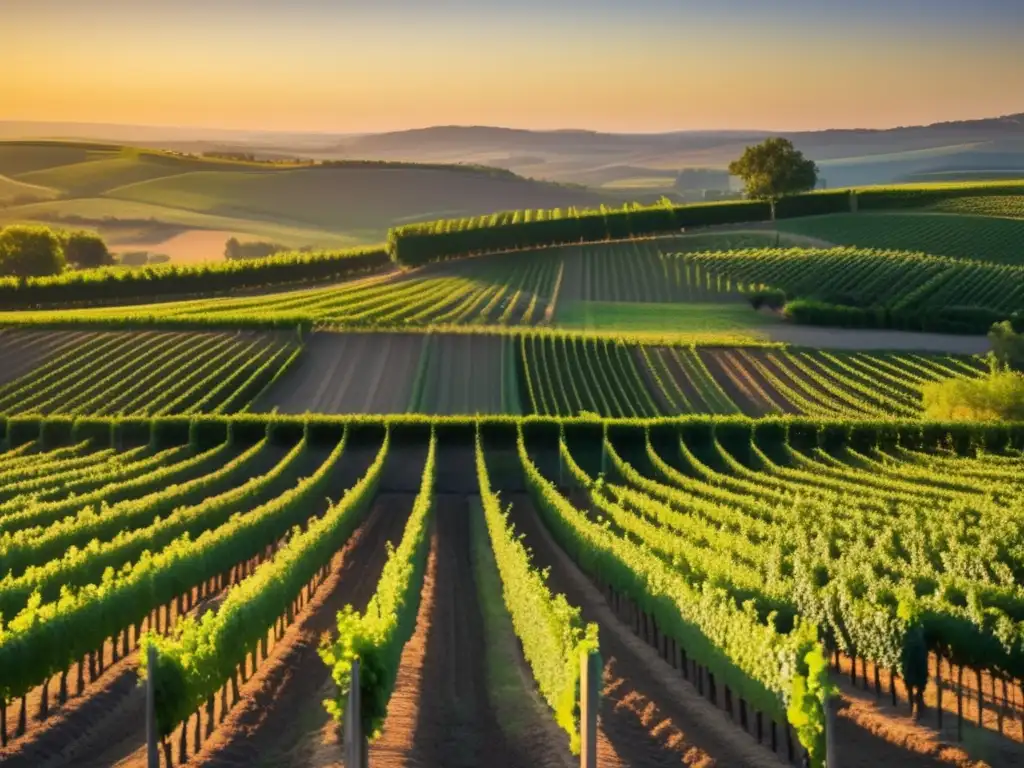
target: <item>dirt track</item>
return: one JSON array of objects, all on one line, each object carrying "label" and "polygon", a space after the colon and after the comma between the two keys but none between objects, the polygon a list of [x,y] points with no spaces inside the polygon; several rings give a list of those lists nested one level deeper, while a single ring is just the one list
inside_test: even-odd
[{"label": "dirt track", "polygon": [[542,524],[528,497],[514,494],[512,519],[517,531],[522,532],[539,568],[550,568],[549,584],[554,592],[565,594],[571,604],[581,607],[585,621],[597,621],[600,627],[602,656],[605,661],[604,688],[600,715],[599,762],[600,766],[784,766],[785,762],[744,734],[719,711],[681,680],[678,673],[662,660],[613,615],[600,593],[557,546]]},{"label": "dirt track", "polygon": [[371,765],[387,768],[418,766],[521,768],[537,765],[538,761],[520,751],[523,745],[509,743],[501,730],[488,695],[484,648],[485,635],[473,570],[467,500],[463,495],[438,495],[432,556],[415,634],[403,654],[396,693],[390,705],[383,738],[371,749]]},{"label": "dirt track", "polygon": [[325,332],[314,334],[308,343],[298,366],[281,378],[261,400],[259,410],[268,411],[276,408],[283,413],[402,413],[407,411],[425,337],[421,334],[399,334],[367,333],[349,334]]}]

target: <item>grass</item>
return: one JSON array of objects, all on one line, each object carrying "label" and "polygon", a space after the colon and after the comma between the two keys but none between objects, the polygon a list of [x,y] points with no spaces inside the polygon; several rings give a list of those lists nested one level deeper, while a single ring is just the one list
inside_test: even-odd
[{"label": "grass", "polygon": [[313,227],[292,226],[271,221],[205,214],[181,209],[136,202],[95,198],[84,198],[31,204],[0,209],[0,225],[18,222],[35,222],[72,228],[92,228],[103,234],[104,230],[118,228],[118,222],[138,227],[141,235],[151,228],[166,231],[169,224],[181,228],[237,232],[295,247],[306,245],[328,248],[342,248],[374,242],[379,242],[381,238],[363,237],[351,234],[327,231]]},{"label": "grass", "polygon": [[7,205],[12,203],[42,201],[51,200],[59,196],[59,191],[47,187],[16,180],[0,175],[0,205]]},{"label": "grass", "polygon": [[23,181],[48,186],[77,197],[88,197],[97,196],[116,187],[182,172],[178,164],[162,161],[156,157],[120,155],[113,155],[109,153],[97,153],[97,158],[84,161],[31,172],[18,176]]},{"label": "grass", "polygon": [[601,188],[614,190],[651,189],[667,191],[674,189],[675,185],[675,179],[666,177],[641,177],[633,178],[619,179],[602,184]]},{"label": "grass", "polygon": [[646,331],[668,333],[711,333],[749,331],[778,322],[773,316],[755,311],[747,303],[717,304],[696,304],[629,302],[605,302],[577,301],[562,304],[556,313],[555,324],[562,328],[623,332]]},{"label": "grass", "polygon": [[837,214],[779,221],[778,228],[782,231],[821,239],[839,245],[921,252],[971,260],[1020,265],[1024,263],[1024,221],[983,216],[933,213],[862,213],[855,214]]}]

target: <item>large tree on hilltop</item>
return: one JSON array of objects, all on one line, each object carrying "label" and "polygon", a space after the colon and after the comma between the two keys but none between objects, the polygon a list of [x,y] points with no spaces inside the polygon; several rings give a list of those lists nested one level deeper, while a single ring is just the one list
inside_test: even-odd
[{"label": "large tree on hilltop", "polygon": [[729,173],[742,179],[748,196],[754,199],[766,200],[770,203],[772,219],[775,220],[775,206],[777,201],[785,196],[812,190],[817,185],[818,169],[814,162],[807,159],[788,139],[772,137],[757,145],[747,147],[742,156],[728,166]]}]

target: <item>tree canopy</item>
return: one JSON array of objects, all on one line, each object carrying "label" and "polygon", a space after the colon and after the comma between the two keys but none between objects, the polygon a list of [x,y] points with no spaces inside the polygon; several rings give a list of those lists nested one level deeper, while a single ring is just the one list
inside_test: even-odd
[{"label": "tree canopy", "polygon": [[29,277],[37,277],[58,274],[64,270],[65,258],[62,240],[56,233],[46,227],[25,225],[12,225],[0,230],[0,276]]},{"label": "tree canopy", "polygon": [[94,233],[86,231],[74,231],[63,236],[64,255],[68,263],[79,269],[89,269],[113,264],[114,260],[105,243],[101,237]]},{"label": "tree canopy", "polygon": [[782,197],[812,190],[817,185],[818,169],[814,162],[807,159],[788,139],[772,137],[757,145],[748,146],[741,157],[729,165],[729,172],[743,180],[749,197],[769,201],[772,205],[773,219],[775,202]]}]

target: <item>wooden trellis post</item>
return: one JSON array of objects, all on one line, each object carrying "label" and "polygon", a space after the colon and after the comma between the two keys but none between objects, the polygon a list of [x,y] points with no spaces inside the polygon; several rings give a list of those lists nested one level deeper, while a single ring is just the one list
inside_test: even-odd
[{"label": "wooden trellis post", "polygon": [[155,645],[149,644],[147,651],[147,667],[148,671],[146,687],[146,725],[147,747],[147,768],[160,768],[159,754],[157,740],[157,726],[155,712],[155,677],[157,658]]},{"label": "wooden trellis post", "polygon": [[581,731],[580,758],[580,768],[597,768],[597,728],[600,688],[602,681],[602,664],[599,651],[593,650],[581,655],[580,700],[580,727]]},{"label": "wooden trellis post", "polygon": [[345,712],[344,725],[344,755],[346,768],[366,768],[368,759],[366,738],[362,728],[360,679],[360,659],[355,659],[352,663],[350,688]]},{"label": "wooden trellis post", "polygon": [[835,724],[837,700],[835,696],[829,696],[825,702],[825,712],[826,716],[825,727],[826,751],[826,768],[838,768],[838,761],[836,755],[835,728]]}]

